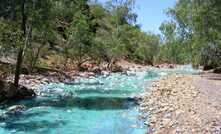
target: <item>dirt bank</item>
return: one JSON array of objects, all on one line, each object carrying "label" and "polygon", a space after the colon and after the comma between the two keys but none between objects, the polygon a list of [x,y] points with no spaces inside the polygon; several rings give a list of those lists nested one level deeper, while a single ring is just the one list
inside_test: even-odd
[{"label": "dirt bank", "polygon": [[146,120],[149,126],[148,133],[165,134],[221,134],[221,82],[218,80],[210,79],[206,76],[178,75],[171,75],[164,79],[154,83],[151,88],[147,90],[147,93],[143,95],[143,100],[141,106],[141,110],[145,113],[150,113]]}]

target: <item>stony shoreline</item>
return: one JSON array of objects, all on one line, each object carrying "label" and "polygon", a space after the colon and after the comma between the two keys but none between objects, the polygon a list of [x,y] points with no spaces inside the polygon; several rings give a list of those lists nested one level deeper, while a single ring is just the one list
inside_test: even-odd
[{"label": "stony shoreline", "polygon": [[[23,73],[20,77],[20,85],[21,85],[29,89],[36,90],[40,87],[40,86],[49,84],[50,83],[69,83],[73,82],[76,78],[80,77],[85,78],[92,78],[98,75],[108,75],[111,73],[118,73],[127,74],[128,71],[132,71],[134,72],[139,71],[143,71],[147,70],[148,66],[144,66],[124,61],[119,63],[118,62],[119,69],[120,67],[119,71],[115,72],[113,72],[109,70],[104,70],[106,69],[101,70],[97,73],[98,72],[88,71],[82,72],[74,70],[72,71],[74,72],[68,72],[64,73],[69,77],[63,76],[65,75],[60,75],[57,73],[51,73],[47,72],[47,74],[37,74],[23,75]],[[15,76],[11,75],[4,79],[8,82],[13,82],[14,77]]]},{"label": "stony shoreline", "polygon": [[[206,90],[202,90],[199,84],[202,79],[200,76],[186,75],[171,75],[152,84],[151,88],[146,91],[142,96],[141,108],[140,109],[143,113],[148,115],[144,117],[148,126],[148,133],[155,134],[216,134],[221,133],[221,102],[209,98],[210,93],[206,92]],[[208,84],[208,80],[204,80],[204,84]],[[212,84],[211,86],[207,88],[213,88]]]},{"label": "stony shoreline", "polygon": [[[147,69],[147,66],[145,66],[126,61],[122,61],[116,64],[118,65],[113,69],[115,70],[108,70],[104,67],[99,68],[98,69],[96,65],[94,68],[89,68],[85,71],[70,70],[68,71],[62,72],[64,71],[45,69],[43,72],[39,73],[34,73],[23,75],[25,74],[20,75],[20,79],[19,84],[23,89],[27,89],[25,91],[29,92],[30,91],[34,93],[36,95],[40,95],[39,90],[41,87],[50,83],[64,83],[68,84],[72,83],[75,79],[80,77],[85,78],[93,78],[97,76],[98,75],[107,75],[107,76],[111,73],[121,73],[127,75],[129,70],[130,71],[139,71],[143,70],[143,71]],[[12,97],[17,95],[16,91],[14,94],[13,90],[8,90],[12,88],[9,88],[11,87],[6,85],[13,85],[14,75],[10,74],[8,75],[0,78],[1,81],[5,83],[2,86],[0,92],[7,92],[7,94],[12,94],[10,98],[10,100],[6,99],[2,99],[2,102],[5,102],[13,100]],[[1,100],[1,96],[5,96],[6,93],[2,93],[0,94],[0,98]],[[25,93],[24,93],[20,95],[25,95]]]}]

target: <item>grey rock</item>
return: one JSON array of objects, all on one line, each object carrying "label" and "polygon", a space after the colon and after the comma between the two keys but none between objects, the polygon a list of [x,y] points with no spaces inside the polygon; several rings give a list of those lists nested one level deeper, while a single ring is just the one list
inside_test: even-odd
[{"label": "grey rock", "polygon": [[26,107],[23,105],[16,105],[12,106],[8,108],[6,113],[4,114],[17,114],[21,113],[26,110]]}]

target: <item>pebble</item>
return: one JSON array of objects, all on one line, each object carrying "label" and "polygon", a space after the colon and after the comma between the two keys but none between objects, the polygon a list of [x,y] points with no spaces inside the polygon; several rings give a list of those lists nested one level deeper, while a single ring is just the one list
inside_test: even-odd
[{"label": "pebble", "polygon": [[[149,129],[154,129],[153,134],[157,134],[162,132],[166,132],[169,134],[177,134],[194,133],[198,134],[205,133],[205,128],[200,125],[201,119],[196,110],[192,104],[195,98],[197,98],[201,92],[195,87],[191,84],[191,80],[192,76],[187,75],[171,75],[166,78],[159,81],[153,83],[152,88],[146,91],[150,93],[144,93],[142,96],[141,108],[140,108],[143,113],[148,112],[149,122],[148,120],[144,123],[148,126],[153,127]],[[214,131],[218,130],[217,129],[217,125],[213,125]],[[211,131],[211,126],[207,129]],[[221,134],[221,129],[219,131]]]}]

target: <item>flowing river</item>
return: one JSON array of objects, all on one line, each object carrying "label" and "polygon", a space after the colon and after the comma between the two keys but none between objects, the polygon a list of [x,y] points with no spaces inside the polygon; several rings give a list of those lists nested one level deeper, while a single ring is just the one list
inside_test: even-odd
[{"label": "flowing river", "polygon": [[[1,115],[0,122],[0,134],[144,134],[147,129],[144,124],[144,123],[139,117],[140,113],[139,113],[137,101],[133,97],[143,92],[148,85],[154,80],[158,79],[172,73],[196,73],[197,71],[188,66],[183,66],[182,68],[174,70],[151,69],[147,71],[132,72],[128,72],[128,74],[114,74],[97,76],[97,77],[89,79],[83,78],[77,78],[73,83],[63,84],[65,83],[55,84],[50,84],[42,86],[39,90],[40,97],[30,100],[26,100],[2,106],[0,110]],[[13,105],[25,105],[28,109],[20,113],[6,115],[7,108]]]}]

